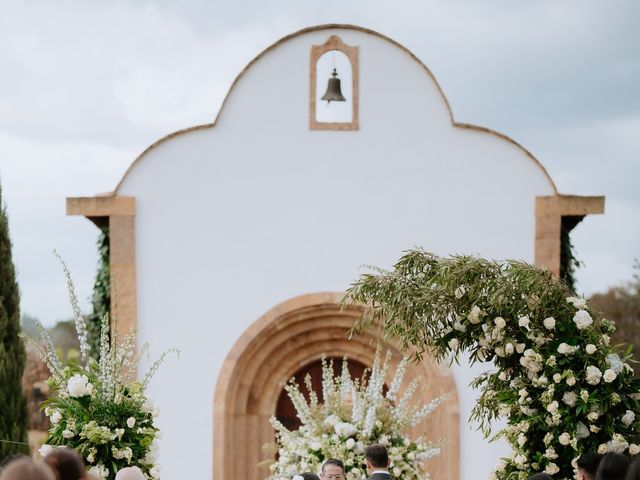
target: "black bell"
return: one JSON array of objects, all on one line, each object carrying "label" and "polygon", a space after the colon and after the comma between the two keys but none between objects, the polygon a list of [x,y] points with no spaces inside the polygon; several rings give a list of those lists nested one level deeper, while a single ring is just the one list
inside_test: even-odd
[{"label": "black bell", "polygon": [[345,97],[342,95],[341,88],[341,82],[339,78],[337,78],[337,72],[335,68],[333,69],[332,78],[328,79],[328,84],[326,92],[321,99],[325,100],[329,103],[332,101],[346,101]]}]

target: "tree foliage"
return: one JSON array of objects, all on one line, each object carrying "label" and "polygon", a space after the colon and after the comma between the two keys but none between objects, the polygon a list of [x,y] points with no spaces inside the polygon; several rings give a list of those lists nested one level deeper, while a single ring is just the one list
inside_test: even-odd
[{"label": "tree foliage", "polygon": [[101,319],[110,313],[110,304],[111,300],[110,289],[110,273],[109,250],[109,232],[108,227],[103,227],[97,241],[98,252],[99,256],[98,267],[94,284],[91,301],[93,309],[87,320],[87,328],[89,332],[89,343],[91,347],[91,355],[98,360],[100,351],[100,339]]},{"label": "tree foliage", "polygon": [[[12,246],[10,241],[8,220],[5,208],[3,204],[0,208],[0,410],[0,461],[16,454],[30,452],[27,443],[27,426],[28,418],[26,400],[22,391],[21,381],[24,369],[26,356],[25,349],[22,341],[19,337],[20,330],[19,293],[12,256]],[[0,205],[2,203],[0,191]]]}]

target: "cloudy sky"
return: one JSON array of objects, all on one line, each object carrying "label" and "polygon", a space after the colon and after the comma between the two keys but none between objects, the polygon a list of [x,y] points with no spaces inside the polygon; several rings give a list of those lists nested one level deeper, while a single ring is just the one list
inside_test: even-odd
[{"label": "cloudy sky", "polygon": [[65,216],[65,196],[88,196],[112,190],[128,165],[149,144],[173,130],[212,121],[235,75],[259,52],[284,35],[313,24],[350,23],[374,29],[406,45],[432,70],[447,96],[458,121],[483,125],[507,134],[528,148],[547,168],[562,192],[584,195],[607,195],[606,215],[588,217],[574,232],[574,245],[586,266],[578,272],[579,289],[588,294],[631,279],[633,259],[640,257],[640,34],[640,3],[636,0],[605,2],[601,0],[515,0],[314,1],[286,0],[254,1],[69,1],[3,0],[0,21],[0,180],[9,217],[24,311],[49,324],[70,316],[62,274],[51,251],[56,248],[70,264],[86,311],[97,262],[95,243],[98,230],[86,219]]}]

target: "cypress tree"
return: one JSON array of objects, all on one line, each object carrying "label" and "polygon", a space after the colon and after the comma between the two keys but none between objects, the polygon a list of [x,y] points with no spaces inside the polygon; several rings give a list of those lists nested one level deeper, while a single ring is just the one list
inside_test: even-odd
[{"label": "cypress tree", "polygon": [[8,220],[5,207],[2,201],[2,193],[0,188],[0,463],[8,458],[17,454],[28,454],[29,450],[27,433],[28,417],[26,400],[22,390],[21,380],[25,366],[26,355],[23,340],[19,337],[20,331],[19,293],[12,256],[12,247],[9,234]]}]

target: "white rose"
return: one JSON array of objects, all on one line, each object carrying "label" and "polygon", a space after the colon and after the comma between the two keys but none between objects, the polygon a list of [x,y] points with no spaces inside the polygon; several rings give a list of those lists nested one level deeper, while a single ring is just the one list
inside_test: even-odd
[{"label": "white rose", "polygon": [[637,454],[640,453],[640,446],[636,444],[630,444],[629,447],[629,454],[633,456],[639,455]]},{"label": "white rose", "polygon": [[610,383],[614,381],[615,380],[617,376],[615,372],[611,369],[607,369],[604,373],[603,378],[606,383]]},{"label": "white rose", "polygon": [[588,344],[585,348],[586,352],[591,355],[597,351],[597,347],[596,346],[592,344]]},{"label": "white rose", "polygon": [[135,426],[136,420],[134,417],[129,417],[126,422],[128,427],[128,428],[132,428]]},{"label": "white rose", "polygon": [[481,310],[478,306],[474,305],[472,308],[470,313],[468,314],[467,319],[473,324],[477,324],[481,322],[480,316],[481,314]]},{"label": "white rose", "polygon": [[543,320],[543,324],[546,329],[551,330],[555,328],[556,322],[554,318],[553,317],[549,317]]},{"label": "white rose", "polygon": [[50,418],[51,423],[55,425],[59,423],[62,419],[62,415],[58,410],[54,411]]},{"label": "white rose", "polygon": [[71,431],[73,430],[66,429],[62,432],[62,436],[66,439],[69,439],[74,437],[75,436],[75,432]]},{"label": "white rose", "polygon": [[67,388],[68,392],[71,397],[80,397],[92,394],[93,389],[93,385],[90,384],[86,375],[75,374],[68,380],[67,384]]},{"label": "white rose", "polygon": [[355,446],[356,442],[353,438],[348,438],[345,443],[346,448],[350,450]]},{"label": "white rose", "polygon": [[598,453],[602,455],[608,452],[608,448],[606,444],[601,444],[598,446],[597,453]]},{"label": "white rose", "polygon": [[495,326],[499,329],[504,329],[506,325],[506,321],[501,317],[496,317],[494,321]]},{"label": "white rose", "polygon": [[576,393],[571,391],[566,391],[568,392],[565,392],[562,399],[563,403],[564,403],[569,406],[573,406],[575,403],[577,399],[577,397]]},{"label": "white rose", "polygon": [[624,424],[628,426],[632,424],[634,422],[635,418],[635,414],[634,412],[630,410],[626,410],[626,411],[621,420]]},{"label": "white rose", "polygon": [[507,343],[504,348],[505,350],[505,354],[508,356],[514,353],[514,347],[512,343]]},{"label": "white rose", "polygon": [[350,423],[344,422],[339,422],[334,425],[334,429],[337,435],[341,437],[349,437],[353,435],[358,431],[356,427]]},{"label": "white rose", "polygon": [[518,322],[519,326],[525,328],[529,329],[530,319],[526,316],[524,316],[520,318]]},{"label": "white rose", "polygon": [[559,406],[558,402],[554,400],[554,401],[547,405],[546,409],[549,413],[553,413],[552,414],[557,412]]},{"label": "white rose", "polygon": [[52,446],[47,444],[43,444],[40,448],[39,451],[39,455],[40,453],[41,457],[45,457],[54,450]]},{"label": "white rose", "polygon": [[559,443],[562,445],[569,445],[569,444],[571,440],[570,436],[568,432],[563,432],[558,438]]},{"label": "white rose", "polygon": [[449,340],[448,344],[449,348],[453,350],[457,350],[459,346],[459,342],[457,338],[453,338]]},{"label": "white rose", "polygon": [[588,419],[592,422],[594,422],[598,420],[599,416],[600,415],[596,412],[590,412],[587,416]]},{"label": "white rose", "polygon": [[566,380],[567,385],[571,386],[575,385],[576,381],[575,377],[573,376],[568,376]]},{"label": "white rose", "polygon": [[545,474],[546,473],[550,475],[554,475],[554,474],[559,472],[560,469],[555,463],[551,462],[546,466],[545,470]]},{"label": "white rose", "polygon": [[557,352],[561,354],[566,354],[568,350],[568,344],[564,343],[559,344],[558,349],[557,347]]},{"label": "white rose", "polygon": [[586,373],[586,381],[591,385],[596,385],[600,383],[600,380],[602,376],[602,373],[597,367],[593,366],[587,366]]},{"label": "white rose", "polygon": [[562,375],[560,373],[556,373],[553,375],[553,379],[555,383],[559,383],[562,379]]},{"label": "white rose", "polygon": [[513,458],[513,462],[517,465],[523,466],[526,461],[526,457],[525,456],[521,454],[518,454]]},{"label": "white rose", "polygon": [[577,311],[573,318],[573,320],[579,330],[585,329],[592,325],[593,321],[589,313],[585,310],[582,309]]},{"label": "white rose", "polygon": [[572,304],[576,309],[582,309],[586,308],[587,304],[586,300],[582,298],[574,297],[567,297],[567,302]]}]

